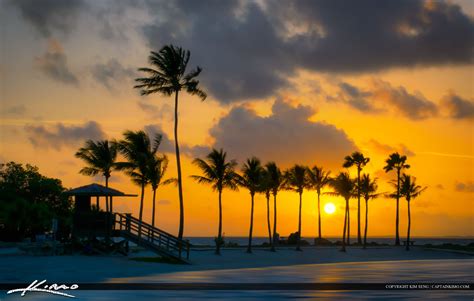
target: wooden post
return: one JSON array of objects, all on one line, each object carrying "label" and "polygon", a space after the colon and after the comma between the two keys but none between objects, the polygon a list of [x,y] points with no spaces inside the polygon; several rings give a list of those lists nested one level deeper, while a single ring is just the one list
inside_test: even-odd
[{"label": "wooden post", "polygon": [[97,211],[99,211],[99,196],[97,196],[96,199],[96,203]]},{"label": "wooden post", "polygon": [[113,213],[113,199],[112,198],[114,197],[110,196],[110,212]]}]

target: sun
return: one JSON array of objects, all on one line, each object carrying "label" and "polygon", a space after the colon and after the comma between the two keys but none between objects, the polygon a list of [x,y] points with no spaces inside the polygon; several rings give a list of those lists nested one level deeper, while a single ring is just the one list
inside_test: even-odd
[{"label": "sun", "polygon": [[335,212],[336,208],[334,204],[332,203],[327,203],[324,208],[324,211],[328,214],[333,214]]}]

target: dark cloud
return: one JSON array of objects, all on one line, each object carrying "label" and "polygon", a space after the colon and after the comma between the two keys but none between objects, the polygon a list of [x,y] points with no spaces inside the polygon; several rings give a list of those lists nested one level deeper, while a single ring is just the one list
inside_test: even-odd
[{"label": "dark cloud", "polygon": [[473,193],[474,191],[474,182],[470,181],[466,182],[456,182],[455,185],[455,190],[459,192],[464,192]]},{"label": "dark cloud", "polygon": [[50,39],[48,43],[48,50],[40,57],[36,57],[34,61],[36,67],[49,77],[57,81],[67,84],[76,85],[79,83],[78,79],[75,74],[70,71],[67,61],[67,57],[63,50],[62,45],[58,41],[54,39]]},{"label": "dark cloud", "polygon": [[336,96],[328,96],[328,100],[331,101],[338,102],[342,101],[351,107],[359,111],[367,113],[373,113],[381,110],[377,108],[367,99],[373,94],[370,92],[361,90],[357,87],[345,82],[341,82],[338,84],[339,92]]},{"label": "dark cloud", "polygon": [[357,87],[345,82],[341,82],[337,84],[339,90],[336,95],[328,95],[327,100],[331,102],[341,102],[346,104],[355,109],[364,113],[372,113],[390,110],[395,113],[413,120],[421,120],[438,115],[438,109],[437,105],[424,97],[420,92],[409,93],[404,86],[394,87],[390,83],[380,80],[374,80],[370,88],[364,89]]},{"label": "dark cloud", "polygon": [[11,0],[7,3],[19,9],[22,15],[33,27],[36,30],[44,37],[50,38],[55,32],[59,32],[63,34],[69,34],[76,22],[79,11],[85,6],[85,2],[81,0]]},{"label": "dark cloud", "polygon": [[326,123],[309,121],[310,117],[314,115],[314,111],[309,107],[301,105],[295,107],[281,100],[276,100],[272,108],[272,115],[265,117],[259,116],[256,112],[243,106],[234,107],[226,116],[222,117],[210,131],[211,136],[215,142],[213,147],[222,148],[229,152],[229,156],[237,159],[241,162],[251,156],[257,156],[266,161],[274,160],[286,166],[296,163],[309,164],[320,164],[332,168],[339,168],[345,155],[357,149],[353,142],[343,130],[338,129],[334,126]]},{"label": "dark cloud", "polygon": [[[156,134],[162,135],[162,139],[159,151],[163,153],[175,153],[175,145],[174,139],[170,138],[162,129],[162,127],[158,124],[151,124],[145,126],[145,132],[152,137]],[[200,145],[196,145],[192,146],[187,144],[180,143],[180,152],[185,155],[192,158],[197,157],[201,157],[207,155],[211,149],[209,147]]]},{"label": "dark cloud", "polygon": [[[441,1],[426,2],[419,0],[386,1],[382,3],[378,0],[346,1],[341,0],[327,1],[304,0],[287,2],[266,1],[256,2],[232,0],[226,1],[213,0],[193,1],[148,1],[148,9],[156,13],[156,20],[144,27],[143,31],[151,48],[158,49],[169,42],[192,50],[192,63],[203,65],[202,83],[220,102],[227,103],[238,100],[271,96],[277,89],[288,86],[288,80],[298,68],[319,72],[364,72],[399,67],[427,66],[449,64],[468,64],[473,62],[473,40],[474,21],[456,5]],[[364,107],[367,103],[357,101],[352,105]],[[419,114],[417,109],[410,116]]]},{"label": "dark cloud", "polygon": [[174,108],[170,105],[165,103],[160,106],[158,106],[154,104],[148,100],[141,100],[137,102],[137,106],[144,112],[148,114],[151,118],[155,119],[166,120],[173,120]]},{"label": "dark cloud", "polygon": [[106,136],[100,125],[94,121],[90,121],[80,125],[65,125],[62,123],[58,123],[51,127],[46,127],[43,125],[29,125],[25,127],[28,138],[34,147],[41,148],[51,148],[59,150],[63,147],[75,146],[87,139],[91,139],[95,140],[102,139]]},{"label": "dark cloud", "polygon": [[128,87],[132,85],[133,78],[137,75],[133,68],[126,68],[117,60],[113,58],[104,63],[95,64],[91,69],[91,72],[95,80],[99,83],[103,85],[110,90],[114,90],[117,83],[124,84],[123,82],[129,82]]},{"label": "dark cloud", "polygon": [[378,105],[384,106],[388,105],[398,113],[412,120],[419,120],[431,117],[436,116],[438,112],[437,106],[432,102],[428,100],[420,93],[417,92],[413,93],[409,93],[403,86],[395,87],[391,86],[388,82],[380,81],[376,81],[372,93],[373,101],[378,103]]},{"label": "dark cloud", "polygon": [[396,145],[398,146],[393,146],[381,143],[373,139],[372,138],[369,142],[369,146],[374,150],[379,153],[388,155],[394,152],[398,152],[401,154],[408,156],[415,156],[415,153],[406,146],[407,145],[401,144]]},{"label": "dark cloud", "polygon": [[471,100],[465,99],[453,93],[451,93],[443,97],[440,104],[441,108],[445,111],[450,118],[459,119],[470,119],[474,118],[474,102]]},{"label": "dark cloud", "polygon": [[27,108],[23,105],[14,105],[6,107],[8,106],[0,108],[0,115],[4,117],[15,117],[24,116],[27,111]]}]

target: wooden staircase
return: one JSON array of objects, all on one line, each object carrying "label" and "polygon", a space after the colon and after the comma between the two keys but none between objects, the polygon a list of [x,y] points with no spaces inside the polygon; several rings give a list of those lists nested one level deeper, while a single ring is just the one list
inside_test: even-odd
[{"label": "wooden staircase", "polygon": [[119,236],[124,238],[152,251],[166,258],[173,259],[185,263],[189,263],[189,258],[190,246],[189,242],[178,238],[166,232],[139,220],[129,214],[114,213],[113,229],[115,236]]}]

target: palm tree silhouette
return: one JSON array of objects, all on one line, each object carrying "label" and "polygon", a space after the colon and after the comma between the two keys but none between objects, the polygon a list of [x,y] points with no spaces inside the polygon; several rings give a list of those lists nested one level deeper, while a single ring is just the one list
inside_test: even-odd
[{"label": "palm tree silhouette", "polygon": [[330,176],[330,171],[325,171],[322,167],[314,166],[313,168],[308,170],[308,176],[309,184],[311,188],[316,190],[317,194],[318,217],[318,236],[320,240],[322,237],[321,221],[320,202],[320,198],[321,190],[327,185],[328,185],[331,179]]},{"label": "palm tree silhouette", "polygon": [[[144,193],[146,184],[149,184],[149,169],[150,161],[156,154],[160,145],[162,136],[158,134],[156,134],[152,142],[148,135],[143,131],[126,131],[123,133],[124,139],[116,143],[118,149],[127,161],[125,162],[120,162],[116,163],[117,169],[122,170],[129,176],[130,176],[133,182],[141,187],[141,191],[139,215],[140,225],[143,220]],[[141,228],[139,230],[140,233]]]},{"label": "palm tree silhouette", "polygon": [[237,164],[235,160],[226,161],[226,153],[222,149],[218,150],[214,149],[207,156],[207,161],[197,158],[192,163],[200,168],[204,175],[203,176],[197,175],[190,176],[199,183],[204,184],[208,184],[212,186],[213,190],[218,192],[219,212],[219,218],[218,233],[215,254],[220,255],[220,249],[222,241],[222,193],[224,188],[228,188],[232,190],[237,190],[237,186],[236,179],[237,175],[235,171],[235,168]]},{"label": "palm tree silhouette", "polygon": [[294,191],[299,194],[299,219],[298,226],[297,245],[296,250],[301,251],[300,243],[302,234],[301,230],[302,214],[301,216],[302,210],[302,196],[304,189],[309,187],[307,175],[308,168],[304,166],[299,165],[295,165],[285,172],[285,179],[286,189]]},{"label": "palm tree silhouette", "polygon": [[268,177],[269,185],[271,189],[273,195],[274,203],[274,221],[273,228],[272,243],[271,250],[275,252],[275,242],[277,231],[277,195],[279,191],[283,188],[285,184],[285,180],[283,175],[281,171],[278,167],[275,162],[270,162],[266,164],[265,169],[267,173]]},{"label": "palm tree silhouette", "polygon": [[407,156],[402,156],[397,152],[389,155],[389,157],[386,161],[386,166],[383,168],[386,173],[393,170],[397,170],[397,190],[395,195],[396,201],[396,236],[395,245],[398,246],[400,245],[399,232],[399,210],[400,188],[400,174],[403,169],[409,169],[411,165],[406,164]]},{"label": "palm tree silhouette", "polygon": [[361,194],[360,187],[360,174],[363,168],[370,160],[371,159],[364,157],[363,153],[357,152],[353,152],[350,156],[346,156],[344,160],[343,167],[348,168],[352,167],[353,166],[357,166],[357,188],[358,210],[358,219],[357,217],[358,225],[358,245],[362,244],[361,235],[360,211],[360,198]]},{"label": "palm tree silhouette", "polygon": [[349,202],[350,198],[354,195],[355,183],[350,177],[349,173],[345,172],[341,172],[338,176],[330,181],[330,186],[332,186],[335,192],[328,192],[324,194],[341,196],[346,200],[344,224],[342,242],[342,247],[341,251],[346,252],[345,243],[346,245],[346,229],[348,229],[347,225],[349,221]]},{"label": "palm tree silhouette", "polygon": [[178,187],[180,206],[180,220],[178,237],[182,239],[184,231],[184,203],[180,157],[178,137],[178,96],[180,91],[183,90],[192,95],[196,95],[203,100],[208,96],[198,86],[200,82],[196,79],[202,70],[199,66],[185,75],[186,68],[190,58],[190,51],[184,50],[180,47],[176,47],[172,45],[166,45],[158,52],[151,51],[148,59],[151,66],[155,68],[139,68],[138,70],[146,73],[150,77],[136,78],[138,84],[133,87],[140,90],[141,95],[147,95],[155,93],[159,93],[168,96],[175,95],[174,130],[175,150],[176,156],[178,180]]},{"label": "palm tree silhouette", "polygon": [[[80,173],[89,176],[93,176],[100,174],[104,176],[105,180],[105,186],[108,187],[108,183],[113,169],[116,167],[117,149],[116,145],[106,140],[97,141],[87,140],[84,147],[81,147],[74,156],[84,161],[88,165],[80,170]],[[109,202],[107,197],[106,200],[106,210],[109,211]],[[98,202],[96,207],[99,207]]]},{"label": "palm tree silhouette", "polygon": [[361,193],[365,200],[365,225],[364,236],[363,247],[365,250],[367,242],[368,222],[368,209],[369,211],[368,203],[370,199],[374,199],[381,195],[376,193],[378,187],[376,183],[376,179],[372,180],[369,174],[364,174],[361,179],[360,182],[360,189]]},{"label": "palm tree silhouette", "polygon": [[252,157],[245,162],[242,171],[242,175],[237,178],[239,185],[248,189],[251,197],[251,211],[250,218],[249,235],[248,242],[247,253],[252,253],[252,243],[253,225],[254,203],[254,199],[255,193],[262,191],[263,173],[264,169],[262,168],[260,160],[256,157]]},{"label": "palm tree silhouette", "polygon": [[270,218],[270,198],[272,190],[271,181],[270,175],[266,169],[263,169],[262,174],[263,174],[262,178],[261,189],[260,189],[265,195],[266,200],[267,216],[267,223],[269,242],[270,246],[272,246],[273,245],[272,240],[271,223]]},{"label": "palm tree silhouette", "polygon": [[166,185],[172,183],[176,181],[175,179],[171,179],[165,180],[163,179],[165,175],[167,169],[168,163],[168,159],[166,155],[160,156],[154,155],[149,158],[147,172],[146,176],[150,185],[152,189],[153,194],[152,205],[152,226],[155,227],[155,218],[156,196],[156,192],[159,186]]},{"label": "palm tree silhouette", "polygon": [[399,195],[403,197],[407,200],[408,208],[408,218],[407,239],[406,248],[407,252],[409,249],[410,241],[411,221],[410,200],[414,199],[420,195],[423,191],[427,189],[427,187],[422,188],[422,187],[416,184],[416,178],[405,174],[403,174],[401,180],[401,184],[399,192]]}]

